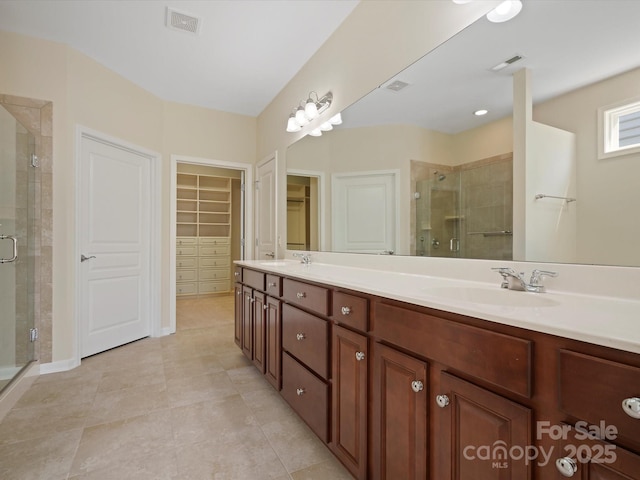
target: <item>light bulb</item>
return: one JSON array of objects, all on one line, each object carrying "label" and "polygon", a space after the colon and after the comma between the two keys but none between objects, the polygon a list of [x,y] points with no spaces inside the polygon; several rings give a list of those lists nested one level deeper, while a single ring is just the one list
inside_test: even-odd
[{"label": "light bulb", "polygon": [[305,114],[308,119],[311,120],[315,119],[318,115],[318,111],[316,103],[315,103],[310,97],[305,105]]},{"label": "light bulb", "polygon": [[329,119],[329,123],[333,125],[338,125],[342,124],[342,120],[341,113],[338,113]]},{"label": "light bulb", "polygon": [[498,23],[504,22],[510,20],[519,14],[523,6],[521,0],[506,0],[501,3],[493,10],[486,15],[487,19],[491,22]]},{"label": "light bulb", "polygon": [[291,114],[288,119],[286,131],[289,132],[296,132],[301,130],[301,126],[299,125],[298,124],[295,118],[294,114]]},{"label": "light bulb", "polygon": [[305,110],[301,106],[297,108],[295,115],[295,119],[299,126],[304,126],[308,124],[309,122],[305,114]]},{"label": "light bulb", "polygon": [[328,121],[323,123],[319,127],[321,131],[329,131],[333,129],[333,125]]},{"label": "light bulb", "polygon": [[315,128],[317,129],[314,129],[308,134],[315,137],[318,137],[322,135],[322,130],[321,132],[320,128]]}]

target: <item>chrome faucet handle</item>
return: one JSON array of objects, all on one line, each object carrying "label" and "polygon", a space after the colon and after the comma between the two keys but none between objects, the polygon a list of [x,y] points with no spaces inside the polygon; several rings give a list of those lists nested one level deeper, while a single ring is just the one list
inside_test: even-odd
[{"label": "chrome faucet handle", "polygon": [[310,264],[311,262],[311,254],[307,253],[294,253],[293,256],[299,258],[300,258],[301,263],[306,264]]},{"label": "chrome faucet handle", "polygon": [[539,281],[544,277],[556,277],[559,275],[558,272],[542,270],[534,269],[532,272],[530,282],[529,282],[531,286],[540,286]]},{"label": "chrome faucet handle", "polygon": [[509,288],[509,278],[517,277],[518,274],[512,268],[508,267],[493,267],[492,270],[497,272],[503,277],[503,281],[500,287],[505,289]]}]

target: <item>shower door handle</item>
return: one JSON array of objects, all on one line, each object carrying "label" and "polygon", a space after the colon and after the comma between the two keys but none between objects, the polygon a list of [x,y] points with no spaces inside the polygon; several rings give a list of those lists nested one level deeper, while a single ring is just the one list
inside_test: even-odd
[{"label": "shower door handle", "polygon": [[12,258],[4,259],[5,258],[0,258],[0,264],[15,262],[17,259],[17,240],[15,236],[7,235],[0,235],[0,240],[10,239],[13,243],[13,254]]}]

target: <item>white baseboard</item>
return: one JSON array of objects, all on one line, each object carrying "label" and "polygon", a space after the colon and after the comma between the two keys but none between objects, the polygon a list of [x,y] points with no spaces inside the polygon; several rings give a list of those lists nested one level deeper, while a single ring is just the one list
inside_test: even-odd
[{"label": "white baseboard", "polygon": [[53,362],[48,363],[40,364],[40,374],[47,374],[61,372],[70,370],[79,366],[80,362],[75,358]]}]

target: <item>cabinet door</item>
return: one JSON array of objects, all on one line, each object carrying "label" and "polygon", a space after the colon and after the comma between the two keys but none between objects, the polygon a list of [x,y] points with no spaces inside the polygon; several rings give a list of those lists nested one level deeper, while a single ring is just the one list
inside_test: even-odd
[{"label": "cabinet door", "polygon": [[277,390],[281,390],[281,305],[280,301],[269,296],[266,296],[266,330],[265,334],[266,340],[266,353],[265,357],[266,359],[265,374],[267,379]]},{"label": "cabinet door", "polygon": [[253,363],[263,375],[265,372],[265,323],[266,311],[265,295],[262,293],[254,291],[253,296]]},{"label": "cabinet door", "polygon": [[249,360],[253,360],[253,348],[252,344],[253,336],[253,328],[252,324],[253,310],[253,293],[252,289],[244,285],[242,288],[243,295],[242,320],[242,351]]},{"label": "cabinet door", "polygon": [[442,371],[439,392],[434,392],[433,417],[440,441],[438,445],[434,445],[438,467],[437,477],[455,480],[525,480],[531,478],[531,464],[522,458],[518,459],[512,458],[506,452],[517,452],[532,445],[531,430],[531,410],[525,407],[447,373]]},{"label": "cabinet door", "polygon": [[242,314],[243,304],[243,299],[242,284],[235,284],[235,299],[234,322],[234,340],[237,345],[242,349],[242,340],[243,318]]},{"label": "cabinet door", "polygon": [[374,448],[372,466],[373,479],[402,480],[425,479],[427,475],[427,364],[423,361],[377,343],[374,345],[373,400],[373,411],[372,420]]},{"label": "cabinet door", "polygon": [[332,396],[332,438],[331,449],[356,478],[365,480],[367,471],[367,408],[368,338],[339,326],[334,326],[332,336],[332,373],[333,377]]},{"label": "cabinet door", "polygon": [[[555,464],[556,474],[555,478],[559,480],[571,477],[577,480],[636,480],[640,478],[640,456],[600,439],[590,438],[587,434],[576,430],[568,425],[561,424],[564,433],[557,443],[555,453],[550,459],[549,463]],[[615,441],[617,435],[610,430],[601,433]]]}]

